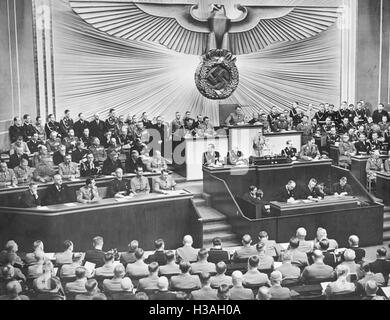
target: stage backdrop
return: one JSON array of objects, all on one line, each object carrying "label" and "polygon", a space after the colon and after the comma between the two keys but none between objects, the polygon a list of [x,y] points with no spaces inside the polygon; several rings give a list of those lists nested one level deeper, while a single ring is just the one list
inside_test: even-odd
[{"label": "stage backdrop", "polygon": [[100,32],[86,23],[72,11],[67,0],[52,1],[53,25],[54,74],[56,98],[56,112],[58,117],[62,117],[64,109],[71,109],[73,113],[84,112],[88,117],[97,111],[105,116],[110,108],[117,108],[117,114],[132,115],[146,111],[152,116],[163,115],[167,121],[171,121],[176,111],[191,111],[193,115],[202,114],[209,116],[214,123],[219,123],[218,114],[218,105],[235,103],[262,109],[267,111],[274,105],[282,108],[289,107],[292,101],[298,101],[304,104],[326,102],[340,104],[341,60],[341,32],[337,22],[331,28],[315,37],[299,41],[279,43],[270,46],[258,53],[238,56],[237,64],[240,72],[240,86],[232,97],[223,101],[209,101],[197,91],[194,81],[194,74],[201,57],[177,53],[157,44],[118,39]]}]

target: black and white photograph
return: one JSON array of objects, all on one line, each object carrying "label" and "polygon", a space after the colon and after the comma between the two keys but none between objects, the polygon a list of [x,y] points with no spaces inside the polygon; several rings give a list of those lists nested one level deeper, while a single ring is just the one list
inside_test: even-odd
[{"label": "black and white photograph", "polygon": [[108,300],[133,300],[125,304],[138,310],[145,319],[192,319],[220,316],[244,320],[266,303],[255,300],[291,300],[292,307],[300,301],[389,301],[390,295],[390,0],[0,0],[0,300]]}]

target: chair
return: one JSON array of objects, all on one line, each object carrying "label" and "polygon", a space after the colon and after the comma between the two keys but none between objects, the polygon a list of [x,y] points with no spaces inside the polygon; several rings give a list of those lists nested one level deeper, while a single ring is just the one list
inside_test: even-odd
[{"label": "chair", "polygon": [[239,271],[243,272],[243,273],[247,271],[248,266],[247,262],[243,263],[238,263],[234,262],[232,263],[227,265],[227,268],[226,275],[230,275],[235,271]]},{"label": "chair", "polygon": [[137,288],[139,283],[139,281],[140,279],[148,277],[148,275],[134,276],[127,275],[131,280],[134,286],[134,288]]},{"label": "chair", "polygon": [[345,293],[333,294],[333,295],[328,297],[327,300],[362,300],[362,298],[356,291],[354,292],[350,293]]},{"label": "chair", "polygon": [[298,294],[295,296],[293,296],[293,300],[324,300],[327,298],[323,295],[322,290],[322,288],[320,284],[313,284],[311,285],[303,285],[292,287],[290,287],[290,290]]},{"label": "chair", "polygon": [[113,278],[113,275],[109,276],[95,276],[95,280],[98,282],[98,288],[103,291],[103,281],[107,279],[110,280]]},{"label": "chair", "polygon": [[266,284],[243,284],[244,289],[245,288],[250,289],[252,290],[255,297],[256,297],[260,288],[261,287],[265,285]]},{"label": "chair", "polygon": [[181,273],[173,273],[169,274],[162,274],[158,275],[161,277],[162,276],[166,277],[170,282],[171,277],[179,275]]},{"label": "chair", "polygon": [[283,279],[281,285],[283,286],[281,287],[285,287],[289,288],[298,286],[300,284],[300,280],[299,278],[293,279],[285,278],[287,279]]},{"label": "chair", "polygon": [[271,273],[275,270],[272,268],[268,268],[270,269],[258,269],[258,271],[262,273],[267,274],[268,277],[270,277]]}]

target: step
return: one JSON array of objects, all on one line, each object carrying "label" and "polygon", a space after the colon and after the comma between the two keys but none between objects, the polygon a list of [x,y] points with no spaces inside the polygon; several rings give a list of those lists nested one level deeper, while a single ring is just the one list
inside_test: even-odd
[{"label": "step", "polygon": [[384,223],[383,230],[386,231],[390,231],[390,221],[385,221]]},{"label": "step", "polygon": [[206,206],[207,204],[206,200],[202,198],[195,198],[194,197],[193,202],[196,207]]},{"label": "step", "polygon": [[201,207],[197,207],[197,209],[201,218],[203,222],[216,221],[223,221],[227,219],[225,215],[224,215],[218,211],[210,207],[206,207],[200,206]]},{"label": "step", "polygon": [[384,243],[386,241],[390,241],[390,229],[389,231],[385,231],[383,234],[383,239]]},{"label": "step", "polygon": [[223,222],[217,222],[207,223],[203,224],[203,234],[214,233],[223,231],[226,232],[231,232],[232,227],[228,224]]},{"label": "step", "polygon": [[231,241],[232,240],[236,240],[237,236],[237,235],[231,232],[215,232],[217,233],[209,234],[204,234],[203,237],[203,243],[211,243],[212,241],[215,237],[219,237],[222,241],[223,242]]}]

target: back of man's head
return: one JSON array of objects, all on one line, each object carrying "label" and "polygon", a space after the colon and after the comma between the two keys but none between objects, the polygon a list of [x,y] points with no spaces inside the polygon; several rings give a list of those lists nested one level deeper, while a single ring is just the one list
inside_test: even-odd
[{"label": "back of man's head", "polygon": [[108,252],[104,254],[104,261],[106,262],[110,262],[114,260],[114,256],[113,253],[109,252]]},{"label": "back of man's head", "polygon": [[227,266],[225,262],[221,261],[216,264],[216,272],[219,274],[224,274],[226,272],[227,268]]},{"label": "back of man's head", "polygon": [[359,240],[358,236],[354,235],[351,235],[348,240],[349,243],[351,247],[357,247],[359,244]]},{"label": "back of man's head", "polygon": [[365,292],[367,296],[375,296],[377,291],[378,291],[378,286],[375,280],[370,280],[366,282],[365,287]]},{"label": "back of man's head", "polygon": [[134,254],[136,259],[139,260],[143,259],[144,254],[144,250],[142,248],[138,248],[136,249]]},{"label": "back of man's head", "polygon": [[36,251],[34,255],[37,262],[42,262],[42,264],[45,258],[45,255],[43,251]]},{"label": "back of man's head", "polygon": [[126,277],[124,277],[121,281],[121,289],[126,292],[132,291],[134,287],[130,278]]},{"label": "back of man's head", "polygon": [[233,285],[238,286],[236,285],[241,285],[243,280],[243,275],[241,271],[234,271],[232,274],[232,279]]},{"label": "back of man's head", "polygon": [[135,251],[138,247],[139,246],[139,242],[137,240],[133,240],[128,246],[128,247],[131,251]]},{"label": "back of man's head", "polygon": [[163,248],[164,246],[164,240],[162,239],[157,239],[155,242],[155,249],[158,250]]},{"label": "back of man's head", "polygon": [[99,236],[95,236],[97,237],[93,238],[93,245],[95,248],[98,247],[102,247],[104,243],[103,237]]},{"label": "back of man's head", "polygon": [[313,259],[316,263],[317,262],[323,261],[324,256],[321,250],[314,250],[313,255]]},{"label": "back of man's head", "polygon": [[148,270],[150,274],[154,274],[154,273],[158,272],[159,268],[159,264],[157,262],[153,262],[149,264],[148,269]]},{"label": "back of man's head", "polygon": [[321,250],[326,251],[329,249],[329,240],[325,238],[321,239],[319,242],[319,246]]},{"label": "back of man's head", "polygon": [[43,251],[43,242],[40,240],[38,240],[34,242],[33,245],[34,251],[38,249],[42,249]]},{"label": "back of man's head", "polygon": [[351,249],[346,249],[343,254],[344,260],[347,261],[354,261],[356,257],[355,251]]},{"label": "back of man's head", "polygon": [[251,268],[257,268],[259,264],[259,257],[257,256],[251,256],[248,260],[248,266]]},{"label": "back of man's head", "polygon": [[85,278],[86,274],[86,268],[81,266],[79,267],[77,267],[75,271],[76,278],[79,279]]},{"label": "back of man's head", "polygon": [[119,264],[115,266],[114,271],[114,276],[117,278],[123,278],[123,277],[125,274],[125,269],[123,265],[121,264]]},{"label": "back of man's head", "polygon": [[260,241],[264,239],[268,239],[268,233],[265,231],[260,231],[258,237]]},{"label": "back of man's head", "polygon": [[97,289],[98,284],[96,280],[94,279],[89,279],[85,284],[85,288],[88,292],[92,292]]},{"label": "back of man's head", "polygon": [[193,242],[193,239],[191,235],[186,235],[183,239],[183,244],[185,245],[192,246]]},{"label": "back of man's head", "polygon": [[380,258],[382,258],[387,256],[387,249],[384,247],[380,247],[382,248],[378,248],[377,251],[377,256]]},{"label": "back of man's head", "polygon": [[280,284],[282,281],[283,277],[281,272],[279,271],[273,271],[270,276],[271,283],[274,284]]},{"label": "back of man's head", "polygon": [[15,252],[17,248],[17,243],[13,240],[11,240],[6,243],[5,250],[8,252]]},{"label": "back of man's head", "polygon": [[256,248],[259,253],[261,253],[265,251],[265,243],[263,242],[259,242],[258,244],[257,242]]},{"label": "back of man's head", "polygon": [[289,251],[285,251],[281,256],[282,262],[291,262],[292,260],[292,255]]},{"label": "back of man's head", "polygon": [[203,272],[199,274],[199,278],[202,285],[203,286],[208,285],[210,283],[210,279],[211,277],[210,273],[206,272]]},{"label": "back of man's head", "polygon": [[217,237],[212,240],[214,248],[215,247],[220,247],[222,244],[222,240],[219,238]]},{"label": "back of man's head", "polygon": [[349,267],[346,265],[341,264],[337,266],[335,270],[336,272],[337,277],[341,277],[342,276],[346,277],[350,271]]},{"label": "back of man's head", "polygon": [[203,261],[207,259],[208,255],[208,250],[204,248],[203,248],[199,250],[198,255],[198,261]]},{"label": "back of man's head", "polygon": [[271,294],[269,292],[269,288],[264,286],[260,288],[259,289],[257,297],[258,300],[270,300],[271,298]]},{"label": "back of man's head", "polygon": [[162,276],[163,277],[159,277],[157,286],[158,286],[159,291],[168,291],[169,285],[169,281],[166,277]]},{"label": "back of man's head", "polygon": [[185,261],[181,261],[179,265],[179,267],[182,273],[188,273],[191,268],[191,267],[190,263],[189,263]]},{"label": "back of man's head", "polygon": [[296,237],[292,237],[291,239],[290,237],[289,246],[291,249],[295,249],[299,247],[299,239]]},{"label": "back of man's head", "polygon": [[307,234],[306,229],[302,227],[300,228],[298,228],[296,233],[296,237],[300,239],[300,240],[304,240]]},{"label": "back of man's head", "polygon": [[22,292],[22,288],[19,282],[15,280],[16,281],[11,281],[7,283],[6,287],[6,291],[7,295],[12,296],[17,296]]},{"label": "back of man's head", "polygon": [[167,251],[165,254],[167,261],[167,263],[170,263],[175,260],[175,255],[174,251]]},{"label": "back of man's head", "polygon": [[250,245],[252,241],[252,239],[250,235],[249,234],[245,234],[242,238],[242,241],[243,245]]}]

